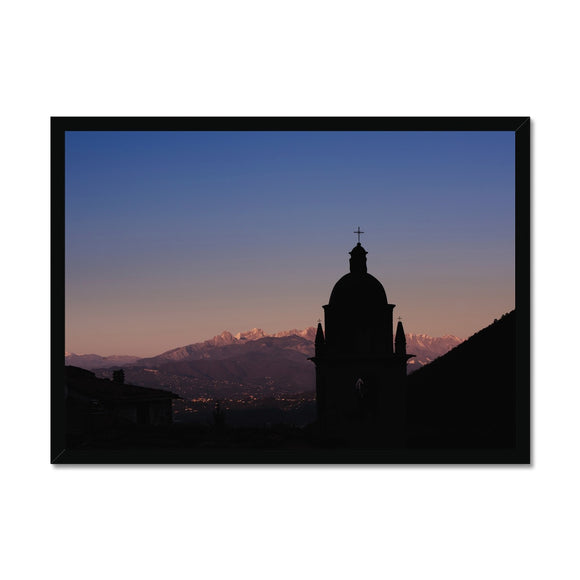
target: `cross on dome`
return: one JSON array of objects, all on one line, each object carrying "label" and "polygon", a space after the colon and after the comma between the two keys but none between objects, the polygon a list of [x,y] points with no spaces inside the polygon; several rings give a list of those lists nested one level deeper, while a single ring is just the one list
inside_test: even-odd
[{"label": "cross on dome", "polygon": [[357,229],[352,233],[356,233],[358,237],[358,242],[360,245],[360,234],[364,233],[364,232],[360,230],[360,226],[358,226]]}]

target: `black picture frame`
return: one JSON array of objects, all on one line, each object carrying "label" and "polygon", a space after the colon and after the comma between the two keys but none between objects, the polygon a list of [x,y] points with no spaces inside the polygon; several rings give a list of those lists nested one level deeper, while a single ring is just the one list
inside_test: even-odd
[{"label": "black picture frame", "polygon": [[[51,423],[51,463],[60,464],[462,464],[531,464],[530,309],[530,117],[202,117],[52,117],[51,122]],[[508,448],[484,449],[350,449],[346,448],[280,449],[108,449],[66,449],[65,371],[62,359],[65,341],[65,135],[67,131],[161,131],[169,131],[356,131],[512,131],[515,135],[515,156],[516,258],[515,265],[516,287],[516,389],[515,446]]]}]

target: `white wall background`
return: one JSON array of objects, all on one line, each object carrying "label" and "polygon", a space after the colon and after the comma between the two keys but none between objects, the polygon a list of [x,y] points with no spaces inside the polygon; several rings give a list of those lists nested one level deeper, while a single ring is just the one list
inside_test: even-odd
[{"label": "white wall background", "polygon": [[[9,579],[54,577],[60,580],[118,578],[340,578],[453,579],[577,578],[580,572],[577,555],[579,510],[578,429],[579,387],[566,371],[574,367],[579,323],[577,292],[578,140],[577,22],[571,2],[557,0],[551,4],[493,0],[479,4],[454,1],[360,2],[296,1],[131,2],[105,0],[101,2],[9,2],[1,9],[2,103],[1,157],[3,297],[2,368],[2,465],[1,525],[3,536],[2,576]],[[54,467],[49,464],[49,116],[54,115],[388,115],[531,115],[533,122],[534,467],[449,467],[158,467]],[[22,381],[21,369],[37,373],[38,381]]]}]

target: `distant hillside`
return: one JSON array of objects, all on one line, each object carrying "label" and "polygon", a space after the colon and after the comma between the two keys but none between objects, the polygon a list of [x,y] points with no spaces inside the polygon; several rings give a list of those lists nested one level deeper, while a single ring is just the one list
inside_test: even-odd
[{"label": "distant hillside", "polygon": [[192,358],[177,360],[168,360],[161,357],[149,360],[145,363],[148,368],[155,369],[161,374],[179,375],[205,380],[221,382],[225,381],[233,385],[243,384],[260,386],[271,385],[276,392],[298,392],[306,390],[314,390],[314,366],[306,357],[314,355],[312,344],[306,339],[296,336],[278,338],[267,337],[240,345],[227,345],[203,358]]},{"label": "distant hillside", "polygon": [[412,442],[419,446],[440,446],[469,447],[478,446],[511,447],[514,443],[516,377],[515,372],[515,346],[516,312],[512,311],[436,360],[420,369],[408,377],[408,419]]}]

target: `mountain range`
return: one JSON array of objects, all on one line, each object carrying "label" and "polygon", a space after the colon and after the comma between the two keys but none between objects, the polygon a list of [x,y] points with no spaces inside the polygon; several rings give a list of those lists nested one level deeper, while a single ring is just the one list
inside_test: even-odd
[{"label": "mountain range", "polygon": [[[301,330],[295,329],[269,334],[258,328],[235,334],[225,331],[208,340],[172,349],[153,357],[142,358],[126,355],[121,356],[77,355],[73,353],[65,353],[65,364],[96,371],[97,376],[108,377],[112,369],[124,367],[126,382],[146,386],[170,389],[187,398],[240,395],[255,396],[314,391],[314,366],[307,358],[314,355],[315,326]],[[431,337],[424,334],[407,334],[407,352],[417,355],[408,362],[410,373],[447,352],[462,342],[460,338],[450,335],[439,337]]]},{"label": "mountain range", "polygon": [[[153,357],[142,358],[131,355],[119,355],[103,356],[95,354],[80,354],[65,352],[65,364],[80,367],[90,370],[117,367],[125,365],[135,365],[155,368],[163,362],[200,360],[205,359],[223,360],[241,353],[254,352],[274,343],[281,348],[294,350],[308,356],[313,356],[316,327],[309,327],[303,330],[293,329],[267,335],[262,329],[256,328],[233,335],[228,330],[205,341],[171,349]],[[408,352],[416,355],[409,362],[411,372],[434,360],[462,342],[464,340],[453,335],[446,335],[439,337],[432,337],[425,334],[416,334],[410,333],[406,335]],[[261,339],[289,339],[284,341],[268,341],[250,345]],[[303,342],[292,337],[303,338]]]}]

